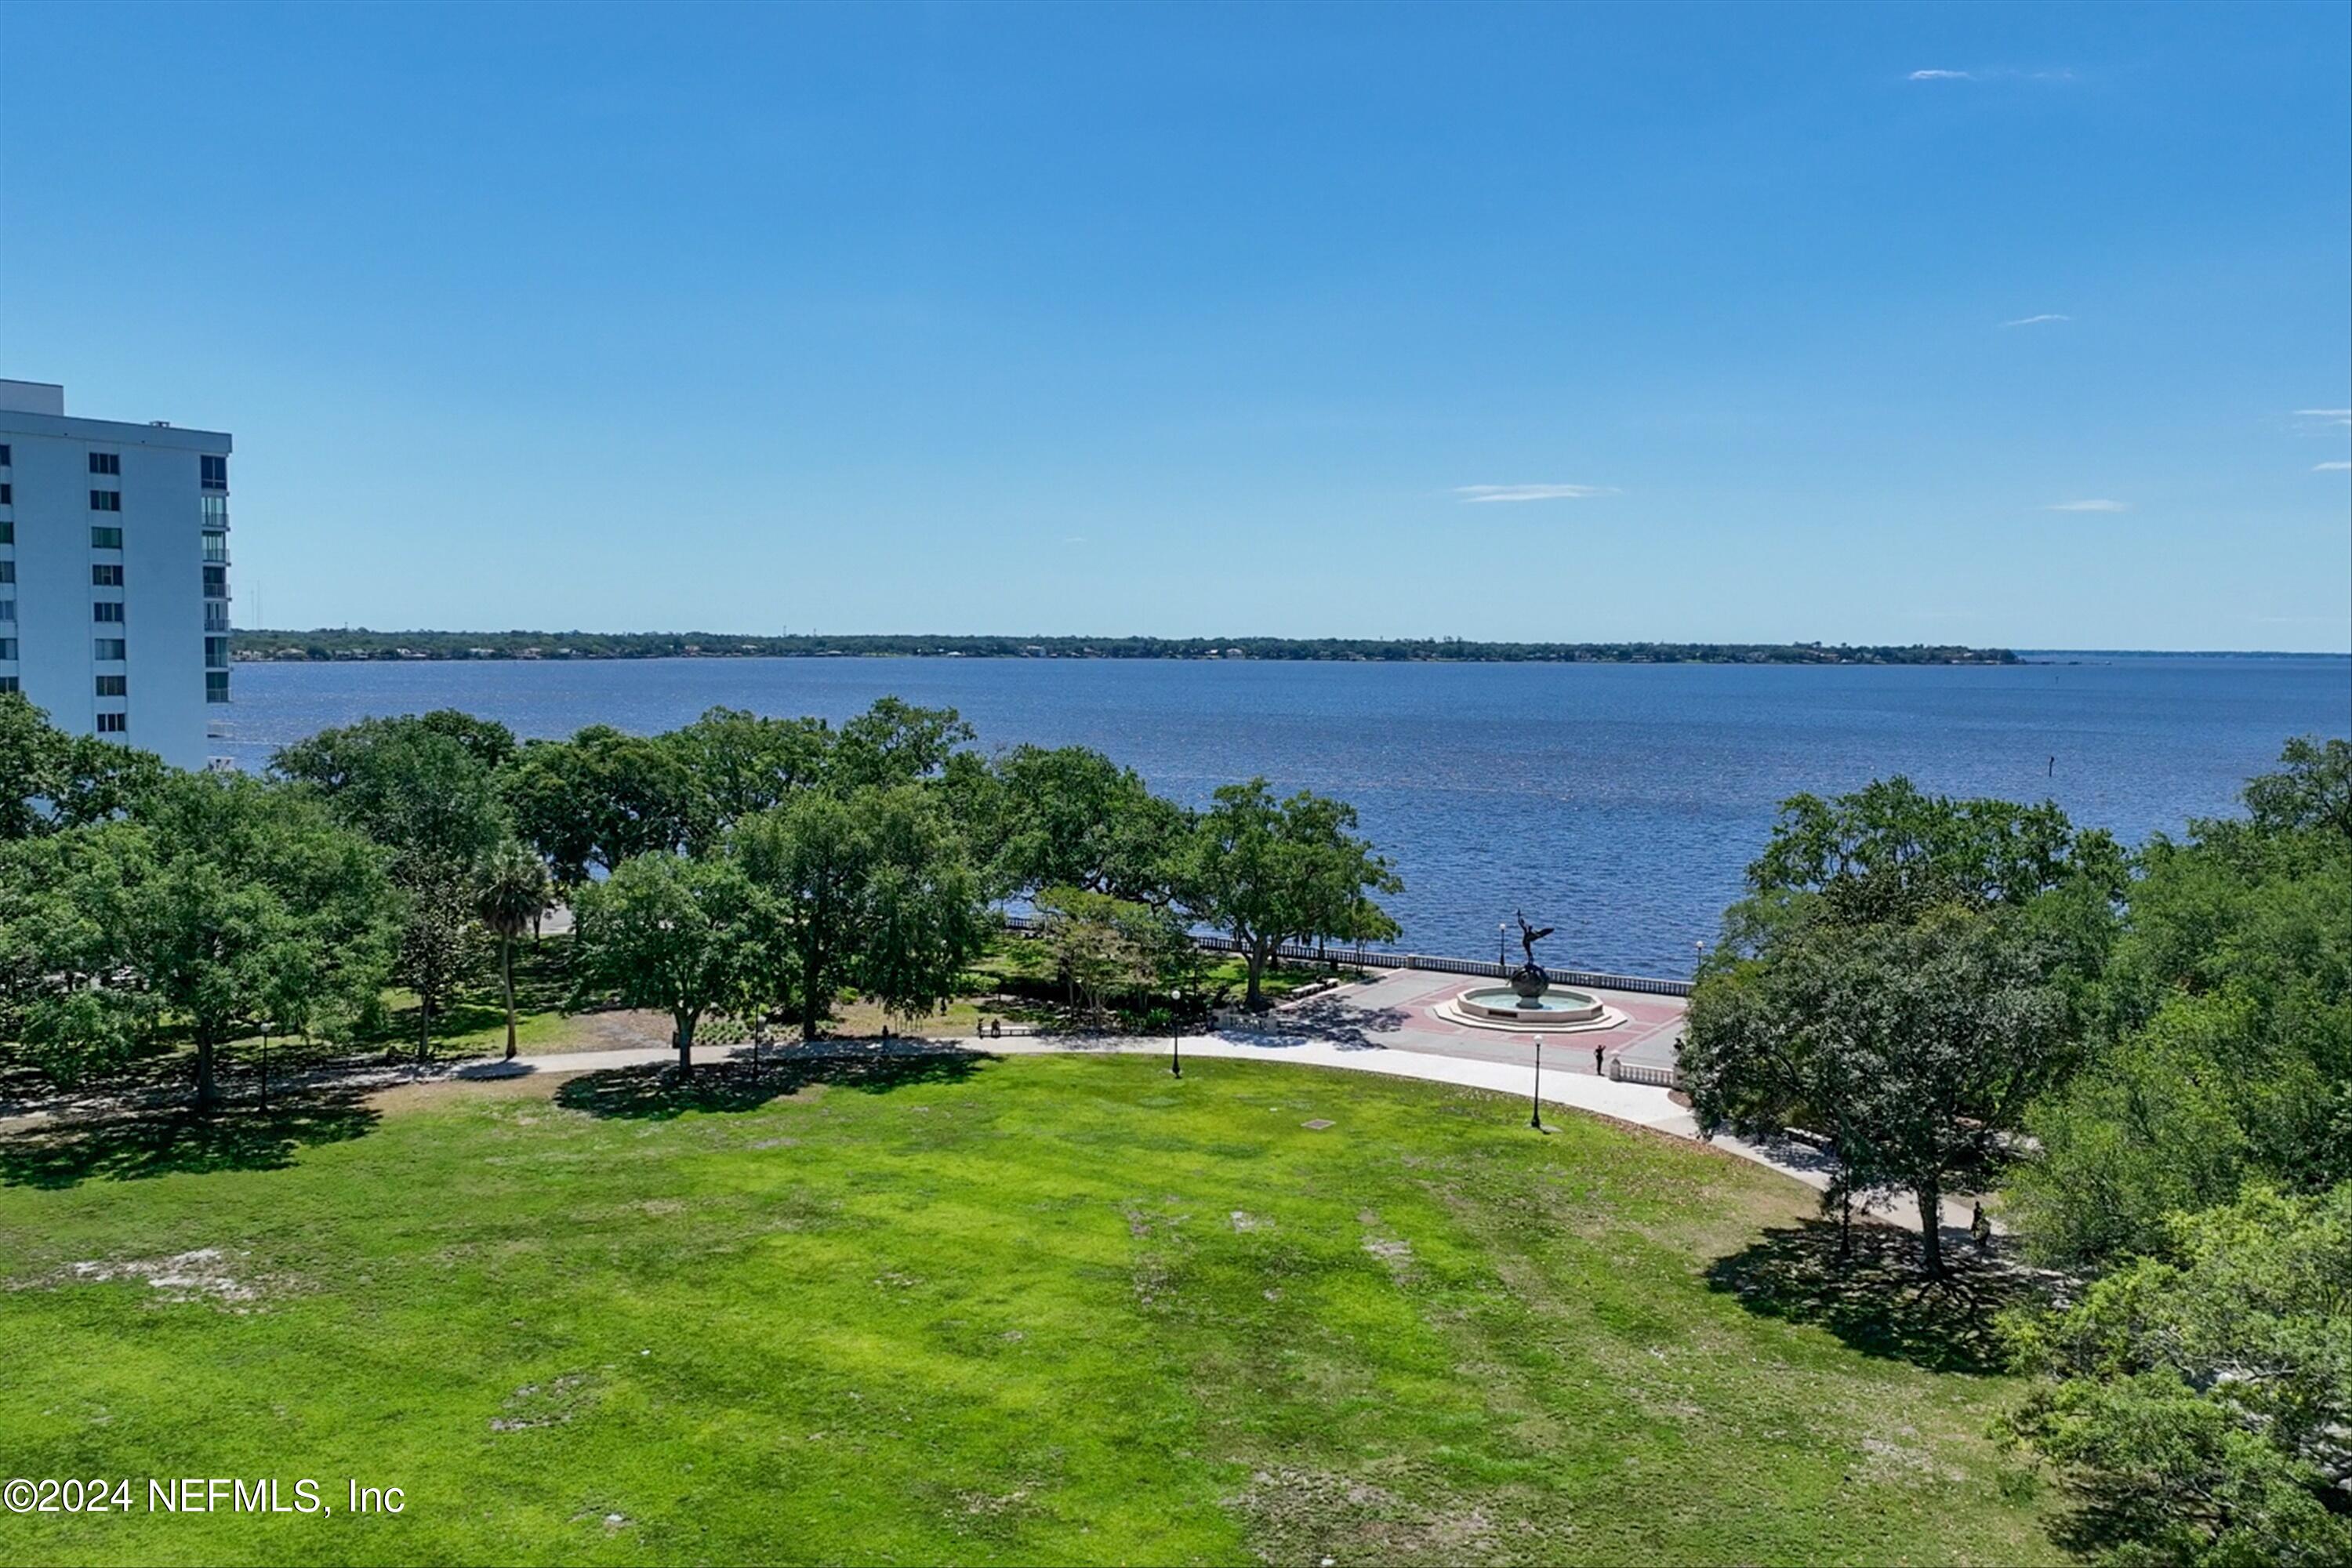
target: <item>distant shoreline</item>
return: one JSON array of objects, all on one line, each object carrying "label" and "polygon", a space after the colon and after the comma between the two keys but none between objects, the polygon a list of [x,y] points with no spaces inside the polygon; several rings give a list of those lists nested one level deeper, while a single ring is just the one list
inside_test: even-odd
[{"label": "distant shoreline", "polygon": [[1202,638],[875,635],[750,637],[714,633],[453,632],[324,628],[310,630],[240,630],[233,633],[232,656],[243,662],[551,661],[641,658],[905,658],[1149,659],[1313,662],[1720,664],[1843,666],[2007,666],[2022,662],[2014,650],[1945,645],[1721,644],[1662,642],[1565,643],[1414,639],[1244,637]]}]

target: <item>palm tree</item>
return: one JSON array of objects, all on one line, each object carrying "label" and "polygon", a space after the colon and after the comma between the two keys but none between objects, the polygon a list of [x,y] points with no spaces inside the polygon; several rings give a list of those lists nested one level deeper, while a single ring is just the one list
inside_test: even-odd
[{"label": "palm tree", "polygon": [[546,865],[533,850],[510,838],[493,849],[479,868],[476,910],[486,926],[499,936],[507,1027],[506,1060],[515,1059],[517,1049],[511,953],[514,939],[534,926],[551,901],[552,885]]}]

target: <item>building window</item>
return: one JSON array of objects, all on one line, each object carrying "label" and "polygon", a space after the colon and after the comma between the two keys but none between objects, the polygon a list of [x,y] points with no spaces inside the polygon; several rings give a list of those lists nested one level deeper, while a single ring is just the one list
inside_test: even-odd
[{"label": "building window", "polygon": [[218,670],[227,668],[230,661],[230,639],[226,637],[205,637],[205,660],[206,668]]},{"label": "building window", "polygon": [[18,677],[13,675],[0,676],[0,693],[18,692],[21,689]]},{"label": "building window", "polygon": [[206,671],[205,700],[212,703],[224,703],[229,701],[229,672],[226,670]]},{"label": "building window", "polygon": [[13,584],[16,580],[16,563],[12,560],[0,561],[0,584]]},{"label": "building window", "polygon": [[16,618],[16,606],[15,599],[11,598],[0,599],[0,623],[14,623]]},{"label": "building window", "polygon": [[225,536],[214,533],[203,534],[202,558],[205,562],[224,564],[228,563],[229,558]]},{"label": "building window", "polygon": [[204,529],[218,531],[226,531],[229,526],[226,496],[206,495],[200,498],[202,511],[200,522]]},{"label": "building window", "polygon": [[93,618],[94,622],[120,624],[125,620],[125,607],[122,601],[99,601],[93,604]]},{"label": "building window", "polygon": [[94,586],[104,586],[119,587],[124,584],[124,567],[121,564],[94,564],[91,568],[91,579]]},{"label": "building window", "polygon": [[205,605],[205,630],[209,633],[226,633],[231,629],[229,607],[226,602],[209,602]]},{"label": "building window", "polygon": [[88,456],[88,467],[89,474],[106,476],[120,476],[120,455],[113,453],[89,452]]},{"label": "building window", "polygon": [[210,490],[226,491],[227,487],[226,456],[202,455],[200,458],[200,488]]},{"label": "building window", "polygon": [[15,541],[15,532],[13,521],[0,521],[0,544],[13,544]]},{"label": "building window", "polygon": [[91,531],[91,548],[96,549],[121,550],[123,544],[122,530],[118,526],[92,526]]},{"label": "building window", "polygon": [[0,661],[14,661],[17,657],[17,644],[16,638],[0,638]]},{"label": "building window", "polygon": [[5,444],[0,444],[0,467],[7,467],[12,465],[12,459],[11,447]]},{"label": "building window", "polygon": [[121,510],[120,490],[93,490],[89,492],[91,510],[110,512],[118,512]]},{"label": "building window", "polygon": [[13,505],[13,484],[5,482],[0,482],[0,505]]},{"label": "building window", "polygon": [[207,598],[225,600],[227,596],[226,567],[215,565],[203,566],[203,595]]},{"label": "building window", "polygon": [[97,715],[97,731],[101,734],[111,733],[121,733],[127,731],[127,714],[120,711],[100,713]]},{"label": "building window", "polygon": [[96,696],[103,698],[122,698],[127,696],[127,675],[100,675],[95,678]]},{"label": "building window", "polygon": [[102,662],[118,662],[126,659],[126,641],[121,638],[96,638],[94,642],[93,658]]}]

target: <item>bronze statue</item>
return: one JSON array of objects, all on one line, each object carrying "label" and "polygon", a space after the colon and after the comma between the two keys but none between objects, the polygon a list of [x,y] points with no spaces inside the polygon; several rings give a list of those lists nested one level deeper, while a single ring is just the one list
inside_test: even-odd
[{"label": "bronze statue", "polygon": [[1549,984],[1549,974],[1536,960],[1533,950],[1535,942],[1552,934],[1556,927],[1534,928],[1520,910],[1517,915],[1525,960],[1524,964],[1509,977],[1513,988],[1525,1003],[1543,995]]},{"label": "bronze statue", "polygon": [[1517,918],[1522,932],[1521,939],[1526,962],[1528,966],[1536,966],[1536,961],[1533,952],[1534,943],[1554,933],[1557,927],[1533,928],[1525,917],[1523,911],[1517,911]]}]

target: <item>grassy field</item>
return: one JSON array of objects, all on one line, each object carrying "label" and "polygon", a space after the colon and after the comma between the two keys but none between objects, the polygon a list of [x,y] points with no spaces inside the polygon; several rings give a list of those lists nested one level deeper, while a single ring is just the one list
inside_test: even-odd
[{"label": "grassy field", "polygon": [[[1984,1435],[2011,1385],[1971,1368],[1978,1319],[1964,1294],[1844,1293],[1823,1283],[1809,1194],[1733,1159],[1572,1115],[1548,1139],[1525,1129],[1517,1102],[1423,1084],[1267,1065],[1202,1062],[1179,1084],[1149,1059],[1105,1058],[793,1065],[758,1082],[712,1076],[687,1100],[650,1072],[405,1089],[371,1101],[321,1101],[184,1135],[133,1166],[74,1157],[92,1133],[18,1134],[0,1148],[0,1442],[6,1475],[134,1478],[131,1514],[0,1516],[0,1556],[10,1562],[1038,1562],[2011,1563],[2050,1560],[2038,1495]],[[146,1477],[316,1478],[332,1516],[147,1513]],[[349,1480],[404,1490],[400,1516],[348,1514]]]}]

